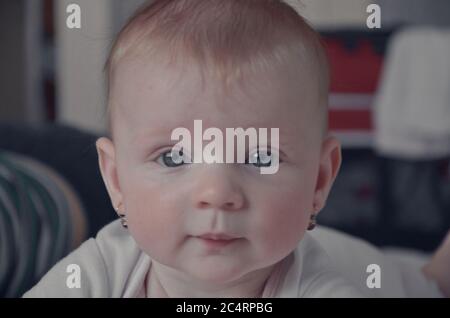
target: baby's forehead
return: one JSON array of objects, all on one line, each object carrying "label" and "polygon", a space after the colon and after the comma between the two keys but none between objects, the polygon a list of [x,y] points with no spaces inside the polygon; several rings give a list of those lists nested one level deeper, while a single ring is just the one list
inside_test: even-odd
[{"label": "baby's forehead", "polygon": [[117,67],[111,89],[111,96],[115,103],[121,105],[135,105],[140,106],[143,102],[147,107],[143,108],[156,107],[186,106],[191,109],[206,103],[224,110],[229,109],[235,104],[238,112],[249,110],[257,111],[266,106],[281,109],[285,106],[295,104],[300,106],[318,102],[313,99],[317,96],[317,74],[313,72],[312,68],[304,65],[296,65],[295,61],[288,65],[280,65],[254,70],[244,66],[231,70],[225,70],[212,65],[205,66],[194,63],[184,63],[172,64],[150,61],[144,58],[122,61]]},{"label": "baby's forehead", "polygon": [[203,128],[213,127],[221,129],[241,127],[245,129],[249,127],[260,128],[279,128],[288,135],[293,134],[303,126],[312,121],[311,105],[314,101],[310,82],[305,81],[306,87],[302,87],[301,78],[293,78],[285,72],[269,72],[245,76],[234,85],[230,85],[225,90],[219,79],[210,77],[203,80],[198,70],[186,68],[180,72],[175,68],[141,64],[135,64],[123,69],[123,73],[118,69],[117,76],[122,78],[117,81],[117,92],[112,94],[112,98],[116,100],[116,105],[119,109],[114,120],[126,122],[127,129],[142,130],[144,135],[148,127],[153,127],[153,131],[165,133],[165,136],[170,136],[170,131],[178,127],[185,127],[193,131],[194,127],[194,120],[202,120]]}]

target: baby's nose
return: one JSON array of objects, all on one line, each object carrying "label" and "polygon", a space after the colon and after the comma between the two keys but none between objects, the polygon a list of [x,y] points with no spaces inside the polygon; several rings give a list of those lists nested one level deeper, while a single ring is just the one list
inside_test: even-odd
[{"label": "baby's nose", "polygon": [[245,196],[239,184],[239,178],[238,171],[234,171],[237,167],[232,164],[202,164],[199,173],[199,177],[193,192],[193,199],[195,207],[199,209],[218,209],[232,211],[238,210],[243,208],[245,201]]}]

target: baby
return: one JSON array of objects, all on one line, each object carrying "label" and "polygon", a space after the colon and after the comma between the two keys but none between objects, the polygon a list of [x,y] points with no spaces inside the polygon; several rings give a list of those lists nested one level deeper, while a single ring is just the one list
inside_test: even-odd
[{"label": "baby", "polygon": [[[108,79],[108,109],[110,137],[97,140],[100,169],[113,205],[120,218],[100,231],[96,238],[89,240],[58,264],[25,297],[55,296],[60,297],[357,297],[371,295],[362,290],[366,279],[353,279],[345,273],[346,267],[332,258],[324,246],[330,241],[347,240],[342,234],[322,229],[314,236],[315,217],[323,207],[341,164],[340,142],[327,133],[327,110],[329,77],[326,57],[318,35],[290,5],[278,0],[154,0],[137,12],[119,34],[110,54],[106,67]],[[256,147],[246,146],[245,163],[196,163],[190,160],[196,150],[188,147],[174,152],[173,130],[183,127],[194,133],[194,122],[201,120],[203,127],[224,131],[228,128],[279,128],[279,142],[273,145],[259,141]],[[437,267],[429,266],[425,276],[419,270],[411,275],[423,292],[438,296],[437,286],[425,277],[439,281]],[[397,294],[379,292],[379,296],[392,295],[408,296],[401,271],[395,279]],[[261,174],[260,168],[275,163],[279,165],[275,174]],[[67,269],[71,263],[79,269],[79,281],[74,281]],[[356,240],[352,241],[358,249],[376,249]],[[384,272],[395,266],[379,257]],[[352,259],[353,264],[365,263]]]}]

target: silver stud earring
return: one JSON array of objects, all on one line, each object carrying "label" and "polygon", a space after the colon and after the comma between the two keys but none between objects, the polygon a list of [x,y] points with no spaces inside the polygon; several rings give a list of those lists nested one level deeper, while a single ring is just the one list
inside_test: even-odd
[{"label": "silver stud earring", "polygon": [[314,214],[311,214],[310,218],[310,222],[308,226],[307,230],[310,231],[314,229],[316,225],[316,214],[312,213]]},{"label": "silver stud earring", "polygon": [[316,226],[317,224],[316,217],[317,219],[317,214],[319,210],[317,202],[314,202],[313,205],[313,211],[310,217],[310,222],[307,229],[309,231],[313,230]]},{"label": "silver stud earring", "polygon": [[119,212],[119,208],[121,205],[120,203],[119,205],[116,209],[115,207],[116,212],[118,215],[120,219],[121,223],[121,224],[124,228],[128,228],[127,222],[126,215]]}]

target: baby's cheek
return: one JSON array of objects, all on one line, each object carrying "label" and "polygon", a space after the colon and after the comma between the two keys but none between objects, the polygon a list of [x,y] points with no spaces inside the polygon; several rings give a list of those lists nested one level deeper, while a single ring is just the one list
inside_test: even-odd
[{"label": "baby's cheek", "polygon": [[259,232],[262,241],[267,253],[273,253],[284,254],[288,253],[295,248],[303,236],[309,221],[309,215],[306,206],[297,193],[285,194],[278,197],[272,197],[272,199],[267,201],[261,211],[262,215]]},{"label": "baby's cheek", "polygon": [[176,220],[176,212],[169,204],[169,202],[164,201],[164,196],[159,192],[147,187],[146,190],[137,190],[129,194],[127,200],[128,204],[127,217],[129,226],[129,230],[141,249],[151,256],[157,258],[166,257],[165,254],[171,251],[171,246],[176,245],[177,233],[180,233],[179,224]]}]

